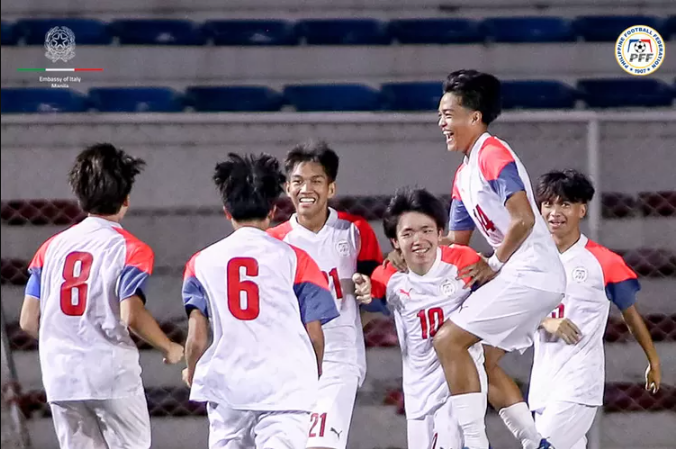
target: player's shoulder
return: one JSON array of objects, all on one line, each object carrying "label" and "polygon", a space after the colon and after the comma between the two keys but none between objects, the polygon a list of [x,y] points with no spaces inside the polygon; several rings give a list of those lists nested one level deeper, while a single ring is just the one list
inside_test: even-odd
[{"label": "player's shoulder", "polygon": [[599,264],[607,282],[614,282],[624,280],[628,278],[637,278],[636,274],[631,269],[621,255],[594,241],[589,239],[585,245],[585,249],[594,259]]},{"label": "player's shoulder", "polygon": [[110,229],[112,229],[120,236],[121,236],[126,245],[131,248],[148,249],[150,250],[150,246],[137,237],[129,231],[121,227],[114,227]]},{"label": "player's shoulder", "polygon": [[371,276],[372,280],[386,286],[396,281],[397,279],[405,277],[405,273],[399,271],[388,261],[384,263],[375,268]]},{"label": "player's shoulder", "polygon": [[336,211],[338,220],[341,220],[356,225],[358,228],[365,225],[369,227],[368,222],[364,217],[344,211]]},{"label": "player's shoulder", "polygon": [[480,257],[477,252],[468,246],[464,245],[454,244],[449,246],[440,246],[441,252],[441,260],[446,264],[452,265],[459,269],[464,268],[464,267],[475,263],[479,261]]},{"label": "player's shoulder", "polygon": [[279,240],[283,240],[292,230],[292,228],[290,220],[288,220],[282,223],[281,223],[274,227],[267,229],[267,234]]}]

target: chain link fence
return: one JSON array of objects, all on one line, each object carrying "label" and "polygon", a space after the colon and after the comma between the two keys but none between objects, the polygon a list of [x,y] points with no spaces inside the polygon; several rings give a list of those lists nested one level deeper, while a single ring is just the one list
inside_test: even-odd
[{"label": "chain link fence", "polygon": [[[613,149],[619,139],[627,139],[642,153],[649,150],[658,153],[658,161],[673,168],[676,164],[673,150],[676,146],[675,126],[665,127],[646,124],[645,133],[635,136],[636,127],[621,122],[597,123],[596,132],[583,121],[563,124],[573,135],[566,137],[567,131],[558,133],[553,145],[562,149],[569,145],[586,149],[587,154],[564,166],[587,167],[601,193],[592,207],[593,215],[585,224],[588,235],[621,254],[629,265],[637,272],[644,287],[639,310],[643,313],[652,337],[670,357],[676,344],[676,315],[673,303],[676,284],[676,248],[673,243],[676,232],[676,190],[649,190],[641,179],[656,172],[635,166],[647,163],[654,164],[654,156],[637,158],[649,160],[618,165],[627,171],[617,172],[618,163],[613,164],[614,173],[609,171],[603,161],[614,156]],[[79,222],[85,215],[73,200],[36,198],[3,201],[0,210],[3,233],[19,229],[60,228]],[[606,385],[604,412],[610,414],[676,411],[676,391],[667,374],[663,373],[665,384],[657,395],[648,394],[639,382],[611,382]],[[204,405],[188,401],[188,390],[177,382],[170,386],[145,388],[152,417],[205,416]],[[332,200],[332,207],[365,217],[377,229],[389,199],[389,195],[341,196]],[[395,348],[398,344],[393,321],[379,316],[367,321],[364,329],[367,348]],[[3,379],[3,393],[8,385],[15,385],[12,401],[17,404],[24,415],[30,418],[48,417],[50,413],[42,390],[21,391],[19,384],[11,384]],[[6,288],[11,288],[15,295],[27,282],[27,258],[6,258],[3,252],[0,271],[4,302]],[[35,353],[38,344],[20,330],[16,321],[10,321],[6,327],[8,345],[13,353]],[[508,124],[500,124],[508,140],[547,139],[557,124],[555,119],[533,127],[525,137]],[[607,344],[625,345],[634,340],[620,317],[611,315],[604,338]],[[148,211],[149,216],[158,217],[176,214],[194,214],[195,220],[222,214],[218,208],[199,206],[194,209]],[[174,341],[185,342],[187,321],[182,317],[161,321],[162,328]],[[385,392],[378,403],[392,405],[403,414],[403,396],[399,387]],[[277,222],[286,220],[294,210],[286,198],[278,204]],[[516,128],[522,131],[530,123],[527,118],[518,121]],[[136,340],[140,350],[148,350],[148,345]],[[25,254],[29,257],[37,248],[26,248]],[[151,140],[156,136],[148,131],[143,138]],[[451,199],[446,195],[442,200],[448,204]],[[421,133],[410,127],[414,136]],[[626,128],[631,128],[635,134],[626,133]],[[177,135],[174,126],[169,134]]]}]

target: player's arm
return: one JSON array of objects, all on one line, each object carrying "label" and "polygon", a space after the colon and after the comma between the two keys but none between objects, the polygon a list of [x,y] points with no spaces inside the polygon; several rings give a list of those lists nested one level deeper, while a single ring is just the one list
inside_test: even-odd
[{"label": "player's arm", "polygon": [[189,315],[188,330],[188,334],[186,342],[185,351],[186,361],[187,367],[184,373],[184,380],[188,386],[192,386],[194,374],[197,363],[208,347],[209,343],[209,330],[208,319],[198,308],[193,308]]},{"label": "player's arm", "polygon": [[387,289],[387,284],[392,275],[398,271],[392,264],[386,262],[385,264],[378,267],[374,270],[371,279],[371,292],[373,299],[371,303],[361,307],[368,312],[377,313],[382,313],[386,315],[390,314],[386,301]]},{"label": "player's arm", "polygon": [[20,316],[20,326],[22,330],[32,337],[36,339],[38,338],[40,311],[40,305],[39,300],[37,297],[30,295],[25,295]]},{"label": "player's arm", "polygon": [[322,368],[324,352],[325,342],[321,321],[317,320],[305,324],[306,331],[309,337],[315,353],[317,362],[318,371],[318,375],[321,376],[322,372]]},{"label": "player's arm", "polygon": [[174,364],[179,362],[183,357],[183,347],[176,343],[172,342],[162,330],[157,322],[145,307],[144,301],[141,296],[136,294],[126,298],[120,303],[120,312],[122,320],[132,332],[155,348],[162,352],[165,363]]},{"label": "player's arm", "polygon": [[544,329],[548,333],[562,339],[567,344],[571,345],[579,343],[582,337],[582,334],[580,330],[572,321],[567,318],[559,318],[546,317],[540,324],[540,328]]},{"label": "player's arm", "polygon": [[655,393],[659,390],[661,382],[661,371],[660,360],[650,333],[642,317],[639,312],[634,304],[621,311],[624,321],[631,333],[643,349],[649,363],[646,373],[646,383],[645,388]]},{"label": "player's arm", "polygon": [[516,251],[526,239],[533,229],[535,222],[535,217],[532,207],[525,191],[519,191],[511,195],[505,204],[510,216],[510,223],[502,244],[496,249],[495,253],[497,258],[500,262],[505,263]]}]

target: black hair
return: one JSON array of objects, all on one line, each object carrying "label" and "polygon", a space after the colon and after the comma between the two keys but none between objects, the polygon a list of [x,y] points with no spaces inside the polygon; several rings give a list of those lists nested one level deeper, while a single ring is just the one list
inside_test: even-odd
[{"label": "black hair", "polygon": [[443,93],[451,93],[459,97],[462,106],[468,109],[481,112],[483,124],[490,125],[500,114],[502,109],[501,96],[501,85],[499,80],[495,76],[473,70],[459,70],[449,74],[443,84]]},{"label": "black hair", "polygon": [[592,183],[589,178],[579,171],[572,169],[568,169],[561,171],[555,170],[542,175],[538,180],[536,191],[536,196],[539,207],[544,202],[554,202],[557,198],[562,201],[567,201],[573,203],[582,203],[586,204],[590,202],[595,194],[595,190]]},{"label": "black hair", "polygon": [[279,161],[271,155],[266,154],[241,156],[235,153],[229,153],[227,160],[216,165],[213,179],[221,195],[223,205],[235,221],[263,220],[269,215],[282,191],[285,177],[281,171]]},{"label": "black hair", "polygon": [[391,199],[384,214],[383,221],[383,226],[386,237],[390,239],[396,239],[397,235],[397,227],[400,218],[404,213],[411,212],[417,212],[428,216],[433,219],[440,230],[444,230],[447,222],[448,217],[446,209],[440,200],[435,196],[425,189],[419,188],[405,187],[397,190],[395,194]]},{"label": "black hair", "polygon": [[135,178],[143,169],[145,162],[141,159],[133,157],[109,143],[98,143],[87,148],[78,155],[69,174],[69,183],[79,202],[80,207],[87,213],[102,215],[113,215],[118,213],[131,191]]},{"label": "black hair", "polygon": [[318,163],[323,167],[324,171],[330,182],[335,182],[338,173],[339,163],[339,158],[335,152],[323,141],[314,142],[314,140],[296,145],[295,147],[288,152],[285,161],[285,169],[287,174],[291,173],[298,164],[305,162],[313,162]]}]

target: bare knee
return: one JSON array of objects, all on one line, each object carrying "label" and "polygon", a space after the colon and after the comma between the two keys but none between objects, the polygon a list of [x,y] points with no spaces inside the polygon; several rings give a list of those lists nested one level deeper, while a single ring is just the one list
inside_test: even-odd
[{"label": "bare knee", "polygon": [[498,364],[501,359],[505,354],[505,351],[499,348],[487,345],[483,345],[485,361],[484,364],[487,373],[490,377],[492,369],[499,368]]},{"label": "bare knee", "polygon": [[436,351],[449,351],[466,350],[474,344],[480,341],[477,337],[456,325],[448,319],[439,329],[436,333],[433,339],[433,345]]}]

